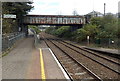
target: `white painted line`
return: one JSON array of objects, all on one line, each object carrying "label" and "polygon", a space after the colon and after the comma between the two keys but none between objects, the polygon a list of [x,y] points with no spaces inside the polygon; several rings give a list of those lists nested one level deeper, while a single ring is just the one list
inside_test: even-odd
[{"label": "white painted line", "polygon": [[65,77],[68,81],[71,81],[69,77],[59,62],[50,48],[49,49],[49,50],[51,53],[53,57],[62,71]]}]

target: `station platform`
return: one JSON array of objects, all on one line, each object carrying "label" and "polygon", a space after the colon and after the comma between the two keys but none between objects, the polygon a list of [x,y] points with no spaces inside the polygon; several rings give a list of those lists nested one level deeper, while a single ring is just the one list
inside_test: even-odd
[{"label": "station platform", "polygon": [[120,50],[118,49],[111,49],[107,48],[97,47],[93,48],[95,47],[83,46],[82,45],[75,43],[77,42],[67,41],[66,42],[75,44],[76,46],[81,47],[95,51],[107,53],[116,55],[120,55]]},{"label": "station platform", "polygon": [[[40,53],[40,59],[41,73],[41,79],[62,79],[66,81],[68,81],[66,80],[70,78],[68,76],[60,64],[55,56],[50,48],[48,48],[44,41],[40,40],[40,42],[38,46],[36,47],[39,49]],[[44,60],[41,60],[42,59]]]},{"label": "station platform", "polygon": [[95,51],[107,53],[115,54],[116,55],[120,55],[119,52],[119,50],[115,49],[102,48],[95,48],[85,47],[83,48],[89,49]]},{"label": "station platform", "polygon": [[78,43],[66,40],[65,42],[71,43],[79,47],[80,47],[93,51],[105,54],[106,55],[111,56],[117,58],[119,58],[120,60],[120,50],[118,49],[113,49],[107,48],[97,47],[93,47],[85,46],[78,44]]},{"label": "station platform", "polygon": [[67,81],[69,78],[64,70],[57,60],[53,53],[52,52],[50,48],[48,48],[46,44],[42,41],[41,40],[37,47],[38,48],[35,48],[34,43],[34,37],[30,37],[26,38],[17,43],[17,44],[6,56],[2,57],[2,77],[3,81],[5,80],[10,81],[8,80],[13,81],[11,80],[19,81],[19,79],[22,80],[27,79],[31,81],[31,80],[34,81],[41,81],[41,79],[45,81],[44,79],[49,80],[56,80]]}]

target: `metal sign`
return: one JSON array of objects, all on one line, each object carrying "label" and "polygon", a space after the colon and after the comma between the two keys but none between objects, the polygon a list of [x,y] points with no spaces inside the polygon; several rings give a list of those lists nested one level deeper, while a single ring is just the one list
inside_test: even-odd
[{"label": "metal sign", "polygon": [[16,15],[10,14],[5,14],[4,13],[3,18],[16,18]]},{"label": "metal sign", "polygon": [[90,38],[88,35],[87,37],[88,41]]}]

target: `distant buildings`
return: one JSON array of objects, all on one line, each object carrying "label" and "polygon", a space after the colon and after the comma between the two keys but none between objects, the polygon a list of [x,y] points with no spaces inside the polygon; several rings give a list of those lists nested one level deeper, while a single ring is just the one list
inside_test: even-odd
[{"label": "distant buildings", "polygon": [[[85,15],[84,15],[86,19],[86,23],[90,23],[90,19],[93,17],[103,17],[104,15],[104,14],[101,13],[97,11],[93,11],[89,13]],[[119,13],[114,14],[112,13],[105,13],[105,15],[109,15],[111,15],[116,18],[118,18],[119,17],[120,19],[120,10]]]},{"label": "distant buildings", "polygon": [[101,13],[96,11],[93,11],[85,15],[90,15],[92,17],[101,17],[105,15]]},{"label": "distant buildings", "polygon": [[84,15],[86,19],[86,23],[90,23],[90,19],[93,17],[103,17],[105,15],[101,13],[96,11],[93,11],[89,13],[85,15]]},{"label": "distant buildings", "polygon": [[[101,13],[96,11],[93,11],[91,12],[85,15],[87,15],[91,17],[103,17],[104,15],[104,14]],[[119,15],[120,17],[120,10],[119,13],[114,14],[112,13],[106,13],[105,15],[112,15],[113,16],[118,18]]]}]

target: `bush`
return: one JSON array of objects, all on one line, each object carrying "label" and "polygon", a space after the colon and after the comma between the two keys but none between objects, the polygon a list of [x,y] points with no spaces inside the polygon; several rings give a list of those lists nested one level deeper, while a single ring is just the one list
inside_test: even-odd
[{"label": "bush", "polygon": [[49,27],[44,31],[49,34],[55,35],[56,28],[54,27]]},{"label": "bush", "polygon": [[57,35],[59,37],[66,37],[70,35],[70,26],[63,26],[59,28],[55,31],[55,35]]},{"label": "bush", "polygon": [[77,42],[82,41],[86,39],[87,35],[88,32],[82,28],[83,29],[79,29],[74,33],[74,37]]}]

